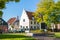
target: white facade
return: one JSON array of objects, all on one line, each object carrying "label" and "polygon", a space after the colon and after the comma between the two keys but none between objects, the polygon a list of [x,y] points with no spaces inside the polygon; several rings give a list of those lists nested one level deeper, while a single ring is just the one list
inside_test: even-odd
[{"label": "white facade", "polygon": [[8,30],[11,31],[12,29],[11,25],[8,24]]},{"label": "white facade", "polygon": [[[40,25],[36,24],[38,23],[33,20],[30,20],[28,16],[26,11],[24,10],[23,10],[20,20],[19,24],[19,28],[22,29],[35,29],[33,28],[39,29],[37,27],[41,28],[40,27]],[[32,22],[32,23],[31,24],[31,22]],[[34,23],[35,23],[35,24],[34,25]]]},{"label": "white facade", "polygon": [[[20,26],[19,24],[20,29],[22,29],[28,27],[29,29],[29,20],[27,15],[25,11],[26,10],[23,10],[22,15],[20,19],[20,23],[19,21]],[[24,21],[25,19],[25,23]]]}]

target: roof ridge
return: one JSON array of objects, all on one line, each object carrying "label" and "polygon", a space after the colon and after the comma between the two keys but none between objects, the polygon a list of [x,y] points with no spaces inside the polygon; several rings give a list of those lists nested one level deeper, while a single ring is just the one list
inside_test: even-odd
[{"label": "roof ridge", "polygon": [[17,19],[14,17],[12,18],[10,18],[7,22],[11,24]]},{"label": "roof ridge", "polygon": [[26,13],[29,19],[32,20],[33,14],[33,12],[27,11],[26,12]]}]

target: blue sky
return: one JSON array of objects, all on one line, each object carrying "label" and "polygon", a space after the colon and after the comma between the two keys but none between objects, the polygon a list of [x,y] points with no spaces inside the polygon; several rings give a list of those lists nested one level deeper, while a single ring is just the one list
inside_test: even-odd
[{"label": "blue sky", "polygon": [[[17,3],[13,2],[10,2],[6,4],[6,8],[3,10],[4,14],[3,15],[3,19],[6,21],[8,21],[10,18],[19,16],[19,19],[22,13],[23,9],[23,8],[28,11],[30,11],[34,12],[36,10],[37,6],[37,5],[40,0],[21,0],[21,1]],[[58,0],[54,0],[56,1]]]},{"label": "blue sky", "polygon": [[3,10],[4,14],[3,15],[3,19],[6,21],[8,21],[10,18],[19,16],[19,19],[22,13],[23,8],[28,11],[33,11],[34,12],[36,10],[37,6],[36,6],[39,1],[40,0],[21,0],[21,1],[17,3],[13,2],[8,2],[10,3],[6,4],[6,8]]}]

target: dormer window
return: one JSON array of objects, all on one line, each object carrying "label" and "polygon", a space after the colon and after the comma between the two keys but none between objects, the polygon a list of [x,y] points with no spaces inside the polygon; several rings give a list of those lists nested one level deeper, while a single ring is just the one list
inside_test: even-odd
[{"label": "dormer window", "polygon": [[32,20],[34,20],[34,17],[32,17]]},{"label": "dormer window", "polygon": [[23,22],[25,22],[25,19],[23,19]]}]

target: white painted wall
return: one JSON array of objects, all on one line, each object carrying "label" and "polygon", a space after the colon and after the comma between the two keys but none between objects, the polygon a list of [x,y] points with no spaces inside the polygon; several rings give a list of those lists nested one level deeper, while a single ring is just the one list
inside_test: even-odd
[{"label": "white painted wall", "polygon": [[[19,27],[20,29],[22,25],[22,29],[24,25],[25,29],[27,25],[29,29],[29,19],[24,9],[23,10],[20,20],[19,25]],[[23,19],[25,19],[25,22],[23,22]]]}]

